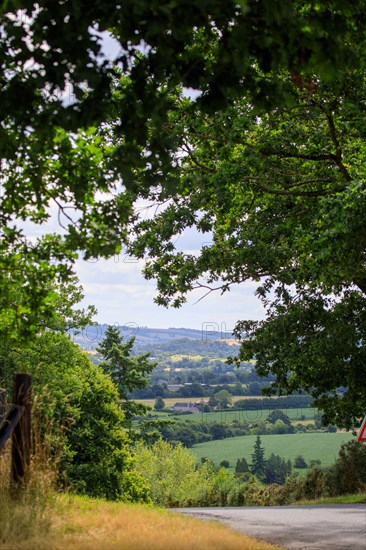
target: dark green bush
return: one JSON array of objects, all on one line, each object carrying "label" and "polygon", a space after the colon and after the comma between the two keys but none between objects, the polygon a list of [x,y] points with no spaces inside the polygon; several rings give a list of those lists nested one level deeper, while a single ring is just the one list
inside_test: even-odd
[{"label": "dark green bush", "polygon": [[328,490],[331,495],[337,495],[350,494],[366,490],[366,444],[355,441],[350,441],[342,445],[336,462],[329,470],[327,477],[327,482]]},{"label": "dark green bush", "polygon": [[104,374],[100,367],[90,362],[86,354],[66,335],[49,331],[40,335],[12,356],[13,368],[25,370],[32,374],[34,390],[40,412],[38,420],[40,433],[45,438],[51,425],[53,432],[55,453],[59,455],[60,483],[71,487],[75,490],[92,496],[113,499],[149,501],[146,484],[136,475],[130,473],[133,468],[133,461],[130,450],[130,441],[123,425],[124,414],[119,405],[118,392],[110,377]]}]

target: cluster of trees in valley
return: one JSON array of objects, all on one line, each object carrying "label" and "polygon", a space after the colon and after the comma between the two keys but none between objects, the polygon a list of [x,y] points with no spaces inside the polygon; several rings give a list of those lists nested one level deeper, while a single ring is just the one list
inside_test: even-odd
[{"label": "cluster of trees in valley", "polygon": [[[244,415],[240,415],[240,419],[233,419],[229,421],[221,419],[210,419],[210,414],[194,415],[198,419],[183,420],[178,418],[185,418],[188,413],[169,415],[166,419],[149,412],[145,417],[139,417],[139,428],[143,434],[156,430],[156,435],[173,444],[181,443],[186,447],[190,447],[198,443],[245,435],[260,435],[291,434],[318,431],[334,432],[338,430],[333,426],[323,427],[321,421],[321,415],[315,412],[311,422],[306,415],[299,415],[294,423],[280,408],[269,411],[263,410],[268,413],[265,418],[257,420],[246,419]],[[250,409],[248,411],[260,413],[263,409]]]},{"label": "cluster of trees in valley", "polygon": [[[199,465],[190,451],[179,444],[175,445],[159,440],[149,446],[138,444],[136,448],[136,468],[148,481],[151,488],[152,500],[162,506],[233,506],[279,505],[290,504],[299,500],[355,493],[363,490],[366,480],[366,448],[355,441],[343,445],[334,464],[325,469],[315,460],[303,476],[293,471],[293,465],[274,454],[264,459],[264,450],[259,439],[254,446],[250,464],[245,459],[236,464],[236,472],[227,468],[228,460],[216,468],[211,460],[203,459]],[[298,468],[303,468],[304,462],[300,455],[294,461]]]},{"label": "cluster of trees in valley", "polygon": [[241,435],[266,434],[278,434],[295,433],[296,429],[290,422],[285,422],[281,419],[271,422],[252,423],[248,421],[234,421],[230,423],[222,422],[197,422],[183,421],[171,423],[167,422],[167,427],[160,422],[158,429],[164,440],[174,443],[181,442],[184,446],[189,447],[197,443],[214,440],[218,440]]},{"label": "cluster of trees in valley", "polygon": [[[228,357],[235,357],[238,352],[238,346],[234,344],[230,345],[223,341],[214,341],[194,340],[186,338],[167,342],[163,344],[142,345],[136,344],[133,353],[149,353],[156,365],[149,378],[149,385],[143,389],[136,389],[130,396],[134,399],[149,399],[157,397],[209,397],[221,390],[226,390],[233,396],[261,395],[262,389],[267,388],[274,380],[273,376],[259,377],[255,370],[253,362],[242,363],[239,367],[227,363]],[[94,355],[91,359],[98,363],[100,358]]]}]

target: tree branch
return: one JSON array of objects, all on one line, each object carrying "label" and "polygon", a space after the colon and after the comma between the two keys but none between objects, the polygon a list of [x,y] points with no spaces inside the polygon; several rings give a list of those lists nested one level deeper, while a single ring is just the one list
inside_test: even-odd
[{"label": "tree branch", "polygon": [[348,171],[342,162],[342,152],[340,143],[338,139],[336,130],[333,118],[333,116],[328,113],[325,113],[330,131],[330,135],[334,145],[336,149],[336,163],[340,170],[343,175],[347,181],[351,181],[352,179]]},{"label": "tree branch", "polygon": [[311,197],[326,196],[331,195],[335,192],[340,192],[345,190],[345,186],[341,186],[337,188],[327,189],[322,189],[314,191],[296,191],[286,190],[274,189],[266,185],[262,184],[258,182],[254,182],[255,185],[264,192],[280,196]]},{"label": "tree branch", "polygon": [[65,212],[66,208],[74,209],[72,208],[74,207],[66,207],[62,206],[60,202],[54,197],[52,197],[53,201],[55,202],[59,209],[58,212],[58,222],[60,226],[61,227],[66,230],[68,229],[63,225],[63,224],[61,220],[61,212],[71,223],[71,225],[75,226],[76,224],[72,218]]},{"label": "tree branch", "polygon": [[264,156],[272,156],[270,155],[276,156],[280,158],[296,158],[305,160],[316,161],[321,161],[326,160],[331,161],[337,163],[337,157],[333,153],[315,154],[310,154],[300,153],[296,151],[292,152],[281,151],[271,150],[262,150],[261,153]]},{"label": "tree branch", "polygon": [[223,287],[228,285],[222,285],[218,287],[214,288],[210,287],[210,286],[199,283],[196,284],[196,285],[191,288],[194,290],[196,290],[202,288],[208,289],[208,291],[195,302],[194,303],[193,305],[195,305],[201,301],[212,292],[219,290],[222,290]]},{"label": "tree branch", "polygon": [[191,159],[195,165],[201,168],[205,171],[212,172],[214,172],[214,170],[199,162],[195,156],[193,154],[191,149],[186,142],[183,147],[182,145],[182,148],[188,155]]}]

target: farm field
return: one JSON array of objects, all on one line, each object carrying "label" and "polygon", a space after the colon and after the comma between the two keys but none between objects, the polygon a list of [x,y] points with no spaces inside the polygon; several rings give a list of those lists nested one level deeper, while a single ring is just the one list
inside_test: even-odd
[{"label": "farm field", "polygon": [[[170,407],[174,405],[174,404],[178,402],[183,403],[198,403],[202,400],[204,401],[208,401],[209,397],[179,397],[175,397],[163,398],[166,407]],[[255,399],[259,400],[259,401],[263,399],[263,396],[233,396],[232,399],[233,404],[239,400]],[[135,401],[154,408],[155,398],[151,399],[137,399],[133,401]]]},{"label": "farm field", "polygon": [[186,359],[194,361],[200,361],[203,357],[202,355],[186,354],[173,354],[169,356],[169,359],[174,362],[177,362],[183,360],[181,359]]},{"label": "farm field", "polygon": [[[265,457],[268,457],[272,453],[279,455],[287,460],[293,461],[297,455],[303,455],[306,461],[314,459],[321,459],[321,466],[327,466],[332,464],[337,457],[341,444],[355,438],[351,433],[342,432],[338,433],[321,433],[309,433],[277,435],[266,435],[260,436],[262,445],[265,450]],[[197,456],[198,461],[203,457],[213,460],[215,465],[219,465],[221,461],[226,460],[230,461],[230,467],[234,468],[238,458],[244,458],[250,463],[256,436],[252,435],[248,435],[207,442],[194,445],[190,450]]]},{"label": "farm field", "polygon": [[[183,403],[193,403],[200,402],[201,398],[189,397],[176,397],[170,398],[163,398],[165,405],[167,408],[171,407],[176,403],[178,402]],[[139,399],[133,400],[139,403],[141,403],[145,405],[153,408],[155,403],[155,398],[151,398],[153,399]],[[210,398],[202,398],[202,399],[206,401]]]},{"label": "farm field", "polygon": [[[254,421],[258,421],[265,420],[274,409],[264,409],[258,408],[253,410],[222,410],[209,413],[191,414],[182,416],[181,418],[188,421],[205,423],[216,422],[221,422],[230,423],[234,421],[241,421],[245,420]],[[313,420],[317,409],[305,407],[301,408],[289,409],[285,408],[281,409],[292,421],[301,421],[301,417],[305,417],[306,420]]]}]

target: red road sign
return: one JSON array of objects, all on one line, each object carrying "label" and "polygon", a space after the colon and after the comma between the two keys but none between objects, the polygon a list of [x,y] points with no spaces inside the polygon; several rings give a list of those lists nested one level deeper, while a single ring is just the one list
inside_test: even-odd
[{"label": "red road sign", "polygon": [[365,441],[366,443],[366,415],[361,425],[358,435],[357,440],[361,442],[361,441]]}]

